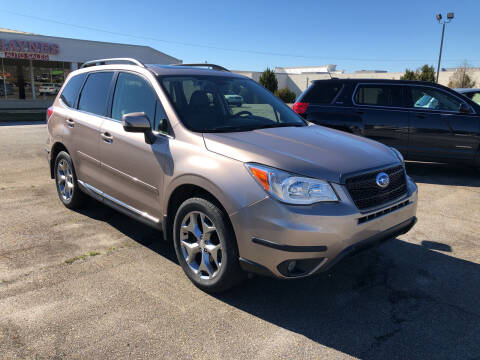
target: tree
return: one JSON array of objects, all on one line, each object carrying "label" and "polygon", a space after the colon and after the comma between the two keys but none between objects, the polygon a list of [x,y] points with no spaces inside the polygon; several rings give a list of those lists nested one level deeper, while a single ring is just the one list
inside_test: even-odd
[{"label": "tree", "polygon": [[405,74],[399,79],[404,80],[417,80],[416,74],[415,71],[407,69],[406,68]]},{"label": "tree", "polygon": [[426,64],[419,68],[414,72],[413,70],[406,69],[405,74],[399,79],[404,80],[418,80],[422,81],[435,82],[436,80],[434,67],[427,64]]},{"label": "tree", "polygon": [[267,68],[261,75],[259,79],[259,83],[267,89],[271,91],[273,94],[278,88],[278,82],[274,73],[271,69]]},{"label": "tree", "polygon": [[291,103],[295,102],[296,96],[296,95],[293,91],[286,87],[275,91],[275,95],[280,98],[283,102],[287,103]]},{"label": "tree", "polygon": [[472,70],[466,61],[451,75],[449,80],[448,87],[453,88],[471,88],[475,87],[475,82],[472,78],[471,72]]}]

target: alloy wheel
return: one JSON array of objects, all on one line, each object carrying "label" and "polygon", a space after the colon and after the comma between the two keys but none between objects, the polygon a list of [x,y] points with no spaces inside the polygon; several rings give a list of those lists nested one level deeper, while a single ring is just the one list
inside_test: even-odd
[{"label": "alloy wheel", "polygon": [[215,277],[219,272],[222,266],[222,248],[215,225],[207,215],[199,211],[191,211],[183,218],[180,229],[180,245],[183,256],[186,263],[195,275],[200,279],[209,280]]},{"label": "alloy wheel", "polygon": [[62,197],[65,201],[69,201],[72,197],[74,189],[73,171],[68,161],[62,158],[58,164],[57,171],[57,182],[59,191]]}]

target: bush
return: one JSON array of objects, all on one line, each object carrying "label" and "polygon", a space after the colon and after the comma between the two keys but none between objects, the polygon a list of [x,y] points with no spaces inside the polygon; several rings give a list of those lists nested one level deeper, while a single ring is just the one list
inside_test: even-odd
[{"label": "bush", "polygon": [[436,74],[433,66],[428,66],[430,65],[426,64],[419,68],[415,71],[407,69],[406,70],[404,75],[399,78],[402,80],[416,80],[432,82],[436,82]]},{"label": "bush", "polygon": [[259,79],[259,83],[267,89],[271,91],[273,94],[278,88],[278,82],[275,75],[273,71],[268,68],[261,74],[261,75]]},{"label": "bush", "polygon": [[464,62],[451,76],[449,80],[448,86],[451,88],[474,88],[476,84],[472,77],[472,70],[468,63]]},{"label": "bush", "polygon": [[275,95],[280,98],[283,102],[287,103],[291,103],[295,102],[296,96],[296,94],[288,88],[286,86],[285,88],[275,91]]}]

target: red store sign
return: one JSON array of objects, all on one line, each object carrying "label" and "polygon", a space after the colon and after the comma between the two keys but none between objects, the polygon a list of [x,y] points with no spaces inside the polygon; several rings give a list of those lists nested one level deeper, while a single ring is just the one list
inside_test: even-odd
[{"label": "red store sign", "polygon": [[43,54],[22,53],[15,52],[5,52],[5,58],[17,59],[34,60],[49,60],[49,55]]},{"label": "red store sign", "polygon": [[5,58],[21,59],[34,60],[49,60],[49,55],[57,55],[59,52],[59,48],[58,44],[42,42],[21,40],[10,40],[0,39],[0,52],[5,52]]}]

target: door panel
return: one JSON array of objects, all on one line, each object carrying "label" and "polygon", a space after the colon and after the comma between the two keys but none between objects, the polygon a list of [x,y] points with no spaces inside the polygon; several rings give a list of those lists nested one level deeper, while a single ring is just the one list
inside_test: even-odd
[{"label": "door panel", "polygon": [[404,102],[404,87],[400,85],[388,84],[361,84],[360,82],[353,96],[354,106],[355,108],[354,113],[362,118],[363,126],[363,135],[374,140],[384,143],[385,145],[394,147],[401,152],[404,156],[408,156],[409,118],[409,114],[408,110],[403,108]]},{"label": "door panel", "polygon": [[101,183],[99,188],[108,195],[136,209],[147,213],[157,219],[161,219],[160,205],[162,200],[162,187],[165,167],[170,156],[169,149],[169,138],[159,134],[155,143],[150,145],[145,142],[144,133],[131,133],[125,132],[121,123],[113,120],[107,120],[102,124],[100,142],[101,174],[100,179]]},{"label": "door panel", "polygon": [[410,131],[409,154],[412,159],[429,159],[441,161],[455,160],[472,160],[480,145],[479,131],[480,125],[480,116],[472,114],[464,114],[457,111],[462,103],[460,99],[444,91],[434,88],[415,86],[408,90],[411,96],[410,125]]},{"label": "door panel", "polygon": [[125,72],[119,72],[113,96],[111,113],[112,119],[106,120],[102,125],[100,133],[101,185],[100,189],[106,194],[141,212],[148,213],[143,215],[151,220],[160,221],[162,215],[160,210],[163,193],[161,193],[166,165],[171,163],[171,156],[169,150],[169,136],[162,134],[156,134],[156,141],[152,144],[146,144],[144,133],[133,133],[124,131],[121,121],[124,114],[136,112],[144,112],[155,131],[159,131],[161,126],[168,129],[168,121],[159,100],[147,79],[135,73]]},{"label": "door panel", "polygon": [[99,185],[98,179],[100,174],[99,145],[99,133],[101,124],[103,120],[100,117],[71,110],[65,118],[64,135],[64,143],[70,151],[78,179],[83,181],[95,187]]},{"label": "door panel", "polygon": [[363,108],[356,111],[363,119],[364,128],[363,135],[367,137],[380,142],[388,146],[394,147],[401,152],[404,156],[408,156],[408,140],[409,135],[408,131],[409,127],[409,112],[406,110],[384,109],[372,108]]}]

